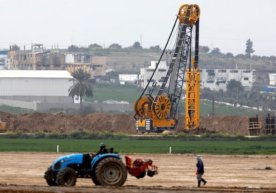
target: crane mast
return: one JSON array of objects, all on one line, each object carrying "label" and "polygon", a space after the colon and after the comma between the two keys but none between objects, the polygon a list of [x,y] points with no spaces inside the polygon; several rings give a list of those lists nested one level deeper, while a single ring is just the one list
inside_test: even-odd
[{"label": "crane mast", "polygon": [[186,102],[185,115],[185,119],[186,129],[190,129],[199,128],[200,122],[200,72],[198,64],[199,36],[199,18],[198,20],[195,25],[196,25],[195,42],[195,50],[194,57],[192,60],[191,64],[186,72]]},{"label": "crane mast", "polygon": [[[199,126],[199,88],[200,78],[198,64],[199,25],[199,21],[200,9],[198,5],[194,4],[184,4],[180,6],[178,14],[164,49],[146,86],[142,93],[135,103],[134,107],[136,123],[136,127],[138,131],[161,131],[167,129],[174,129],[177,125],[177,115],[178,107],[183,91],[183,85],[186,80],[186,128],[190,129]],[[176,40],[174,49],[170,50],[171,56],[168,62],[168,69],[164,77],[160,77],[158,67],[166,51],[169,42],[171,38],[177,23],[178,23]],[[192,53],[192,40],[193,28],[195,28],[195,49]],[[187,64],[189,69],[186,71]],[[161,82],[157,80],[162,80],[162,84]]]}]

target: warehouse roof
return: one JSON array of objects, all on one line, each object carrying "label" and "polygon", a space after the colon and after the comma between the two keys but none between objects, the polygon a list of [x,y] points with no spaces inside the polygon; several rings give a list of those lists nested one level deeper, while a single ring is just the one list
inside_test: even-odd
[{"label": "warehouse roof", "polygon": [[0,78],[66,78],[71,79],[73,78],[68,71],[60,70],[0,70]]}]

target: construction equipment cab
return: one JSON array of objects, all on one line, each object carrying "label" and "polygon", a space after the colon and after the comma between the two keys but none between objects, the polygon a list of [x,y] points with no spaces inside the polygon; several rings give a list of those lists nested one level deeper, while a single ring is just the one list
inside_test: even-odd
[{"label": "construction equipment cab", "polygon": [[[194,4],[185,4],[180,6],[177,17],[163,51],[149,80],[141,95],[137,100],[134,105],[136,124],[136,129],[141,132],[150,131],[156,132],[176,128],[177,124],[178,106],[181,100],[181,96],[183,92],[183,86],[186,81],[186,128],[190,129],[199,127],[199,105],[200,77],[198,63],[199,33],[199,23],[200,9],[198,5]],[[158,70],[159,62],[166,60],[168,65],[166,75],[161,76]],[[173,39],[174,33],[176,38],[173,42]],[[170,49],[169,45],[173,45]]]}]

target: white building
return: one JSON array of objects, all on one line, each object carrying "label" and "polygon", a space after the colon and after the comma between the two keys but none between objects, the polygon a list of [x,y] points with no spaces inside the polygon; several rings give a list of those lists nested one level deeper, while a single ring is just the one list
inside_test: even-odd
[{"label": "white building", "polygon": [[[241,82],[242,86],[243,86],[248,90],[252,89],[253,84],[255,81],[255,70],[243,69],[201,69],[201,75],[200,73],[201,81],[201,88],[208,88],[212,90],[217,90],[215,91],[221,90],[226,91],[227,89],[227,85],[230,80],[235,80]],[[150,66],[147,68],[141,68],[140,70],[139,79],[140,87],[145,88],[156,67],[156,61],[152,61]],[[161,61],[159,65],[157,70],[158,72],[153,76],[152,81],[156,81],[158,86],[162,84],[162,80],[165,78],[168,68],[165,61]],[[187,89],[185,87],[185,85],[183,89]],[[275,83],[275,79],[272,78],[274,81]]]},{"label": "white building", "polygon": [[252,88],[253,84],[255,81],[255,70],[243,69],[202,69],[201,72],[201,88],[208,88],[212,90],[217,90],[215,91],[221,90],[226,91],[227,89],[227,85],[230,80],[235,80],[241,82],[242,86],[249,90]]},{"label": "white building", "polygon": [[269,85],[272,86],[276,86],[276,73],[269,73]]},{"label": "white building", "polygon": [[[139,78],[140,86],[143,88],[145,88],[156,67],[157,63],[157,61],[151,61],[151,65],[147,68],[141,68],[140,71]],[[161,85],[163,81],[163,80],[166,75],[168,69],[166,61],[160,61],[157,71],[155,75],[152,79],[152,81],[156,81],[157,83],[157,85]]]},{"label": "white building", "polygon": [[11,96],[15,97],[15,96],[19,97],[34,96],[50,97],[57,96],[68,96],[68,89],[73,85],[73,81],[68,81],[74,78],[66,71],[41,70],[0,70],[0,97],[7,97]]},{"label": "white building", "polygon": [[128,83],[131,84],[136,84],[138,80],[138,75],[136,74],[119,74],[119,80],[120,84],[124,85]]},{"label": "white building", "polygon": [[1,70],[5,69],[7,64],[6,63],[7,59],[7,55],[0,55],[0,70]]},{"label": "white building", "polygon": [[73,64],[75,60],[74,59],[74,55],[72,54],[65,54],[65,63],[68,64]]}]

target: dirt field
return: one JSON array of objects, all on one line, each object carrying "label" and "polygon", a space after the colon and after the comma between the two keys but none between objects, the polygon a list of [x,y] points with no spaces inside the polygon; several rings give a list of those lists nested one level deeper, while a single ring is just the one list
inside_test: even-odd
[{"label": "dirt field", "polygon": [[[0,153],[0,160],[1,166],[0,171],[0,193],[26,193],[53,192],[57,193],[74,192],[94,192],[98,193],[109,192],[115,192],[131,193],[146,192],[151,193],[156,192],[160,193],[177,192],[202,192],[206,191],[219,192],[276,192],[276,156],[225,156],[203,155],[206,173],[204,177],[209,181],[206,186],[200,189],[196,188],[195,165],[196,160],[194,155],[171,155],[167,154],[159,155],[152,155],[144,154],[130,155],[134,158],[151,158],[159,168],[159,174],[152,178],[146,177],[139,180],[129,175],[124,187],[115,189],[94,187],[90,179],[78,179],[77,186],[74,188],[47,187],[43,177],[44,172],[53,160],[63,154],[31,153]],[[273,170],[266,170],[266,166],[270,166]]]}]

